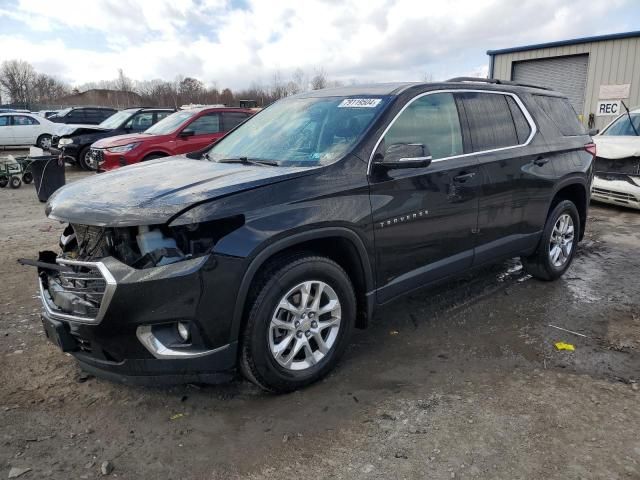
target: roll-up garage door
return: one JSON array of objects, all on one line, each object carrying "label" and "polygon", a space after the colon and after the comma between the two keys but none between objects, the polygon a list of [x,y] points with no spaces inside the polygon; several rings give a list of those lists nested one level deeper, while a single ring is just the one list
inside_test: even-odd
[{"label": "roll-up garage door", "polygon": [[583,109],[588,68],[588,55],[574,55],[558,57],[513,62],[512,79],[517,82],[533,84],[551,88],[566,95],[579,115],[583,113]]}]

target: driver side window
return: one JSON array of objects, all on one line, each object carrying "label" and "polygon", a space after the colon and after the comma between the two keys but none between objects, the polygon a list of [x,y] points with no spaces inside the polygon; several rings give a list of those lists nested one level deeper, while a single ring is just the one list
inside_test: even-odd
[{"label": "driver side window", "polygon": [[215,113],[216,114],[211,114],[205,115],[197,119],[187,126],[185,130],[193,130],[195,135],[219,133],[221,131],[220,127],[219,114]]},{"label": "driver side window", "polygon": [[395,144],[421,144],[426,146],[433,159],[443,158],[463,154],[463,141],[458,113],[453,94],[449,93],[439,93],[424,96],[412,102],[399,116],[385,135],[382,145],[384,150]]}]

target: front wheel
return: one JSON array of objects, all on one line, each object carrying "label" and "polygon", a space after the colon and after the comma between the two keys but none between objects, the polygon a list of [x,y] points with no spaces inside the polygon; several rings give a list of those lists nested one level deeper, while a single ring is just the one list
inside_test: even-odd
[{"label": "front wheel", "polygon": [[78,162],[80,167],[84,170],[95,170],[93,166],[90,154],[90,146],[85,146],[81,151],[78,157]]},{"label": "front wheel", "polygon": [[557,204],[548,216],[539,245],[534,254],[523,259],[524,268],[534,277],[546,281],[555,280],[564,274],[572,262],[577,244],[579,233],[581,231],[580,218],[575,204],[568,200],[563,200]]},{"label": "front wheel", "polygon": [[253,300],[241,341],[240,366],[244,375],[263,389],[273,392],[289,392],[319,380],[333,369],[346,348],[355,322],[356,308],[355,294],[350,279],[340,266],[328,258],[312,256],[300,256],[278,261],[262,275],[255,291],[259,292]]}]

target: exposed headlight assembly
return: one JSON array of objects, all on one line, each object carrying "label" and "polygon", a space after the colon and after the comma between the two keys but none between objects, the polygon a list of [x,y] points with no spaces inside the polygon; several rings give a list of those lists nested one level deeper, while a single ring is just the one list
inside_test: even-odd
[{"label": "exposed headlight assembly", "polygon": [[73,144],[73,139],[71,138],[60,138],[58,142],[58,146],[62,147],[63,146]]},{"label": "exposed headlight assembly", "polygon": [[106,150],[111,153],[126,153],[136,148],[140,143],[141,142],[136,142],[128,144],[125,145],[108,148]]}]

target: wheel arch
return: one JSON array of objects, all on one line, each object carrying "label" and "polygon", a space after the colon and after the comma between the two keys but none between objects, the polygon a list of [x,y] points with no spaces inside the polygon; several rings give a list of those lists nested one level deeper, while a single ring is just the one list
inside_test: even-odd
[{"label": "wheel arch", "polygon": [[165,152],[167,151],[156,150],[152,150],[144,155],[140,160],[140,161],[144,161],[149,158],[147,157],[154,156],[159,156],[156,158],[168,157],[166,156],[171,156],[171,153]]},{"label": "wheel arch", "polygon": [[589,202],[589,189],[582,177],[572,177],[564,180],[558,184],[548,208],[547,215],[561,200],[570,200],[575,204],[579,214],[580,220],[580,224],[579,241],[583,239],[585,233]]},{"label": "wheel arch", "polygon": [[250,297],[251,287],[270,262],[285,255],[291,255],[302,252],[307,252],[327,257],[339,264],[347,273],[356,291],[358,314],[356,320],[356,328],[366,328],[368,320],[373,312],[373,295],[366,295],[374,289],[374,277],[368,253],[363,241],[354,231],[344,227],[325,227],[292,235],[272,243],[253,256],[243,276],[235,303],[231,332],[232,342],[238,338],[248,310],[247,301]]}]

